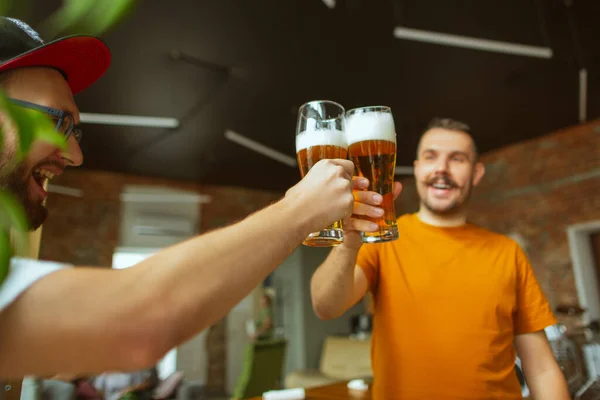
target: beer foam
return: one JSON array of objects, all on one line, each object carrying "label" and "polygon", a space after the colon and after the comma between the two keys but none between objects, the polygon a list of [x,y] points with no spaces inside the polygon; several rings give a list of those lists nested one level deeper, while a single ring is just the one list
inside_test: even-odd
[{"label": "beer foam", "polygon": [[331,130],[308,130],[302,132],[296,136],[296,152],[314,146],[322,146],[327,145],[336,146],[344,148],[347,148],[346,138],[343,131],[329,129]]},{"label": "beer foam", "polygon": [[372,111],[353,114],[346,118],[345,128],[347,141],[348,145],[362,141],[371,140],[382,140],[396,142],[395,128],[393,118],[391,114],[387,113]]}]

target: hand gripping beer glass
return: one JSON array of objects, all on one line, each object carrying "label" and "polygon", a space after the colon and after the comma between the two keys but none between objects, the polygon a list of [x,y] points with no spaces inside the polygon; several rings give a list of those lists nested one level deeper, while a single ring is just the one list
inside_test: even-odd
[{"label": "hand gripping beer glass", "polygon": [[366,177],[370,183],[368,190],[381,194],[383,198],[382,206],[384,213],[381,218],[359,217],[376,223],[380,228],[375,232],[361,232],[362,242],[369,243],[388,242],[399,238],[393,196],[393,183],[396,160],[396,136],[393,118],[390,108],[382,106],[357,108],[350,110],[346,113],[345,130],[350,160],[355,164],[356,172],[359,176]]},{"label": "hand gripping beer glass", "polygon": [[[297,124],[296,141],[296,151],[301,177],[305,176],[315,163],[323,159],[347,159],[347,146],[344,133],[345,110],[341,105],[331,101],[312,101],[300,106]],[[307,246],[318,247],[325,247],[336,246],[342,243],[343,239],[342,221],[337,221],[332,225],[318,232],[311,233],[302,243]]]}]

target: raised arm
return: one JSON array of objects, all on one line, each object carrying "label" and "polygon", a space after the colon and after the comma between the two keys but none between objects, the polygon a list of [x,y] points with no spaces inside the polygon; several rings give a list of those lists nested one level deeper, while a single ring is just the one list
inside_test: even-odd
[{"label": "raised arm", "polygon": [[368,289],[368,284],[367,279],[361,268],[356,265],[358,250],[346,247],[342,244],[333,250],[325,261],[315,272],[311,280],[311,295],[314,311],[319,318],[324,320],[336,318],[340,316],[347,310],[357,303],[366,293]]},{"label": "raised arm", "polygon": [[[359,231],[372,231],[378,227],[372,222],[351,217],[350,222],[344,225],[344,242],[339,246],[333,249],[325,261],[315,272],[311,280],[311,296],[314,310],[317,316],[322,319],[332,319],[340,316],[359,301],[366,293],[368,289],[368,281],[363,271],[356,263],[359,250],[362,245]],[[356,200],[353,211],[353,215],[362,215],[374,217],[379,217],[382,209],[377,207],[382,201],[381,197],[371,192],[357,190],[354,195]],[[395,183],[394,190],[394,199],[401,193],[401,183]],[[360,184],[355,183],[355,187],[360,188]]]},{"label": "raised arm", "polygon": [[167,249],[131,268],[120,270],[89,268],[74,268],[55,272],[36,282],[0,314],[0,377],[10,378],[28,375],[48,376],[57,373],[91,374],[111,370],[138,370],[153,364],[168,351],[220,319],[284,260],[309,232],[319,229],[352,213],[353,197],[351,192],[353,164],[345,159],[317,163],[302,181],[288,191],[283,199],[236,224],[195,238]]}]

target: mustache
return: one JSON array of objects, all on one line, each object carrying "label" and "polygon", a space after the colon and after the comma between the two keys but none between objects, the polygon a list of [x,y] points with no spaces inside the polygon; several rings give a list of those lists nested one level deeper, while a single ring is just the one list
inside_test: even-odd
[{"label": "mustache", "polygon": [[63,171],[66,167],[65,163],[55,159],[47,159],[37,163],[34,167],[33,165],[32,171],[34,171],[39,168],[43,166],[53,165],[61,169]]},{"label": "mustache", "polygon": [[458,188],[458,184],[447,175],[437,175],[425,180],[425,184],[430,185],[440,182],[446,185],[451,187]]}]

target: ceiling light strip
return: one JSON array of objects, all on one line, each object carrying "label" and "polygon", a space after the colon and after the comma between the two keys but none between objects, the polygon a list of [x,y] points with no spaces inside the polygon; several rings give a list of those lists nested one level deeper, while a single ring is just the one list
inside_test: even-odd
[{"label": "ceiling light strip", "polygon": [[579,122],[584,123],[587,119],[587,81],[588,83],[587,74],[587,69],[583,68],[579,70]]},{"label": "ceiling light strip", "polygon": [[80,121],[84,123],[95,124],[115,125],[124,126],[136,126],[156,128],[177,128],[179,125],[179,121],[174,118],[154,117],[121,115],[86,113],[80,113]]},{"label": "ceiling light strip", "polygon": [[527,45],[505,42],[441,33],[402,27],[396,27],[393,34],[396,38],[457,47],[494,52],[526,56],[550,59],[553,53],[551,48]]},{"label": "ceiling light strip", "polygon": [[47,191],[51,193],[60,194],[75,197],[83,197],[83,191],[80,189],[73,188],[57,185],[52,184],[48,184],[47,187]]},{"label": "ceiling light strip", "polygon": [[226,130],[224,135],[227,139],[256,152],[287,165],[291,167],[297,167],[297,162],[295,158],[268,147],[262,144],[250,139],[230,130]]}]

